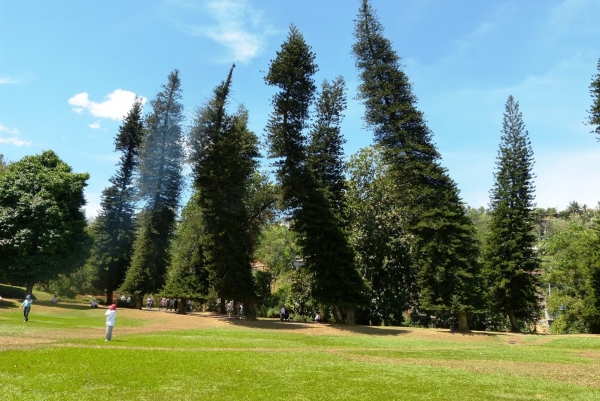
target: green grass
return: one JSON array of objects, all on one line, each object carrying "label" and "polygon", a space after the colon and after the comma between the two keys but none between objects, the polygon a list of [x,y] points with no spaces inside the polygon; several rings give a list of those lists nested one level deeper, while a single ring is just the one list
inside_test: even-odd
[{"label": "green grass", "polygon": [[[259,324],[236,320],[226,324],[201,326],[202,317],[168,315],[156,312],[119,311],[114,342],[105,343],[101,335],[105,309],[92,310],[76,305],[33,305],[30,322],[23,324],[20,312],[14,306],[0,309],[0,385],[2,400],[86,400],[109,399],[132,400],[500,400],[600,400],[600,383],[593,377],[600,377],[600,338],[591,336],[522,336],[483,334],[468,336],[454,335],[421,329],[390,329],[360,328],[353,332],[346,328],[319,332],[319,326],[303,330],[300,325],[271,323]],[[178,321],[185,318],[198,328],[165,331],[164,323]],[[22,344],[2,351],[2,344],[51,337],[49,344]],[[140,332],[127,334],[128,328]]]}]

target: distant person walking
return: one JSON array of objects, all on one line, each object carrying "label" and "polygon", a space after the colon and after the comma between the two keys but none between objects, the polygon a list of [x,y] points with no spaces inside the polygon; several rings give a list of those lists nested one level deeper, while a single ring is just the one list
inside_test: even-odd
[{"label": "distant person walking", "polygon": [[115,324],[116,316],[116,304],[111,304],[105,314],[106,318],[106,337],[105,341],[111,341],[112,339],[112,331]]},{"label": "distant person walking", "polygon": [[280,321],[284,321],[286,314],[286,310],[285,306],[282,306],[280,310]]},{"label": "distant person walking", "polygon": [[244,310],[243,302],[242,304],[241,301],[238,307],[238,318],[241,319],[242,319],[243,314]]},{"label": "distant person walking", "polygon": [[150,310],[152,309],[153,303],[153,299],[152,297],[148,297],[147,302],[147,309]]},{"label": "distant person walking", "polygon": [[31,295],[27,295],[25,300],[23,302],[19,308],[23,307],[24,318],[24,322],[28,322],[28,317],[29,315],[32,302]]},{"label": "distant person walking", "polygon": [[226,303],[226,310],[229,318],[230,316],[231,318],[231,314],[233,310],[233,300],[232,300]]}]

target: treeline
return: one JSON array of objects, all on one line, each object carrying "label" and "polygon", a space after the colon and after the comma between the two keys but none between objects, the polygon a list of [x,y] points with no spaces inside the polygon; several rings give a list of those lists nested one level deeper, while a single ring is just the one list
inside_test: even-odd
[{"label": "treeline", "polygon": [[[572,204],[562,213],[534,208],[533,152],[517,100],[507,98],[489,210],[466,208],[438,153],[409,79],[368,0],[362,0],[355,26],[352,52],[360,78],[358,97],[365,106],[364,122],[374,136],[374,144],[344,160],[341,124],[346,107],[346,83],[341,76],[316,86],[317,56],[294,25],[271,62],[263,80],[275,89],[264,142],[275,182],[260,172],[259,138],[247,128],[249,112],[242,106],[232,111],[229,102],[235,64],[204,105],[195,110],[189,130],[185,131],[180,76],[176,69],[150,104],[152,110],[144,117],[140,100],[136,100],[118,131],[114,148],[122,155],[109,185],[103,192],[98,218],[86,228],[81,210],[86,174],[75,174],[51,151],[2,166],[0,180],[0,279],[30,288],[40,281],[59,291],[87,292],[102,291],[110,301],[115,291],[132,295],[140,308],[143,296],[154,294],[209,303],[223,312],[225,300],[243,301],[248,318],[276,314],[281,304],[292,308],[296,317],[309,318],[316,313],[337,322],[383,325],[412,325],[518,331],[531,330],[542,314],[541,305],[546,302],[557,332],[600,332],[600,229],[597,224],[598,212]],[[588,123],[600,134],[600,74],[593,76],[590,90],[593,100]],[[194,192],[178,218],[184,181],[183,164],[189,163]],[[268,270],[251,271],[255,259],[267,264]]]}]

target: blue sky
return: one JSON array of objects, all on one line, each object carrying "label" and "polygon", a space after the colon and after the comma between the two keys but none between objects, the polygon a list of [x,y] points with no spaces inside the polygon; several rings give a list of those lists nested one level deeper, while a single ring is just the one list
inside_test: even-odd
[{"label": "blue sky", "polygon": [[[195,108],[201,106],[216,85],[225,78],[232,61],[236,63],[232,104],[243,103],[250,111],[250,127],[261,137],[268,117],[273,89],[264,85],[263,74],[287,34],[290,23],[295,23],[315,52],[320,69],[315,78],[317,83],[343,74],[349,89],[349,102],[343,126],[347,156],[372,142],[372,133],[363,128],[363,106],[354,99],[358,76],[350,51],[353,41],[353,21],[358,10],[359,0],[305,0],[300,2],[255,0],[197,1],[167,0],[24,2],[0,0],[0,151],[10,162],[51,148],[77,172],[90,172],[86,211],[89,217],[96,215],[101,195],[115,169],[114,138],[123,115],[129,110],[134,93],[151,100],[174,68],[180,70],[186,115],[191,117]],[[473,207],[486,206],[493,178],[505,102],[510,93],[519,101],[535,154],[536,198],[537,206],[564,208],[571,199],[595,207],[600,199],[600,144],[584,124],[591,101],[588,88],[600,57],[600,23],[600,0],[494,1],[372,0],[381,21],[408,73],[445,165],[461,191],[462,199]]]}]

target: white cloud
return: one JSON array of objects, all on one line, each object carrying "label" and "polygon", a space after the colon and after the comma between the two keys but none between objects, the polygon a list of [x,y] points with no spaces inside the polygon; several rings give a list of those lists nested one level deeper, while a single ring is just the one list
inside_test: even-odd
[{"label": "white cloud", "polygon": [[18,82],[17,80],[10,78],[4,77],[0,77],[0,85],[9,84],[17,84]]},{"label": "white cloud", "polygon": [[87,219],[95,219],[97,216],[100,209],[101,197],[99,193],[87,192],[86,191],[85,196],[87,202],[84,208]]},{"label": "white cloud", "polygon": [[100,129],[101,127],[99,122],[97,121],[88,125],[90,127],[88,128],[95,129]]},{"label": "white cloud", "polygon": [[15,146],[29,146],[31,143],[31,141],[25,141],[19,138],[20,132],[15,128],[11,128],[0,124],[0,143],[8,144]]},{"label": "white cloud", "polygon": [[596,172],[600,166],[600,148],[581,152],[559,152],[547,153],[540,157],[536,157],[536,163],[533,169],[537,176],[536,183],[536,198],[538,207],[556,207],[560,210],[565,208],[569,202],[574,200],[582,204],[586,204],[591,207],[595,207],[600,200],[600,177]]},{"label": "white cloud", "polygon": [[261,54],[266,45],[266,37],[276,32],[263,18],[262,13],[254,9],[247,0],[212,0],[207,3],[208,11],[218,24],[209,26],[191,26],[191,34],[198,36],[207,37],[224,46],[230,50],[230,55],[221,61],[247,62]]},{"label": "white cloud", "polygon": [[[88,92],[78,93],[69,99],[68,103],[73,106],[73,111],[81,114],[84,110],[88,110],[94,117],[101,118],[109,118],[113,120],[122,120],[125,115],[129,112],[135,98],[136,94],[130,91],[120,89],[119,88],[106,96],[104,101],[100,103],[90,101]],[[143,105],[146,101],[146,98],[141,97]]]}]

